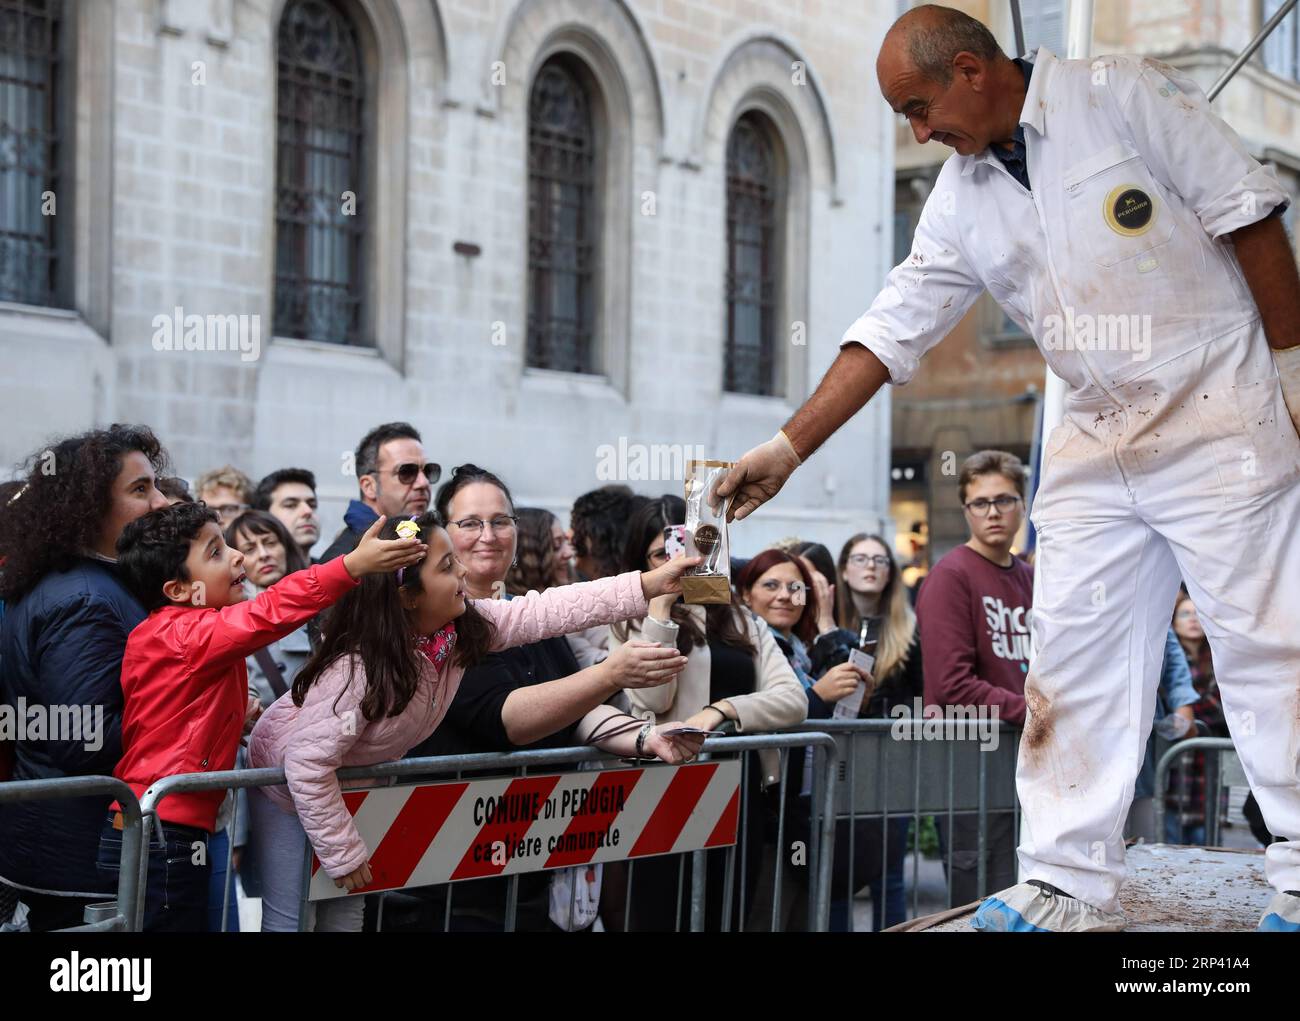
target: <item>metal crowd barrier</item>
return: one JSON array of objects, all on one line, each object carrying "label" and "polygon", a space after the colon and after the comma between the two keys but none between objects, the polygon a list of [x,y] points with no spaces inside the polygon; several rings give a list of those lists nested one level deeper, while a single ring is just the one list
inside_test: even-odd
[{"label": "metal crowd barrier", "polygon": [[102,776],[84,776],[8,782],[0,783],[0,802],[12,802],[97,796],[104,797],[105,815],[111,798],[120,804],[123,818],[122,845],[116,901],[90,905],[86,909],[86,924],[59,931],[78,932],[111,931],[129,931],[135,929],[136,905],[142,904],[141,865],[147,865],[147,857],[142,850],[141,806],[130,787],[117,778]]},{"label": "metal crowd barrier", "polygon": [[[706,854],[725,854],[725,874],[721,920],[722,931],[729,930],[733,906],[742,926],[748,916],[745,891],[749,870],[763,864],[749,861],[747,828],[764,824],[750,817],[750,764],[745,757],[770,748],[779,752],[780,760],[777,831],[780,848],[786,829],[785,783],[790,750],[814,749],[812,794],[813,820],[810,830],[813,846],[808,852],[810,929],[825,931],[828,922],[835,818],[833,773],[837,763],[837,745],[833,738],[817,729],[788,734],[773,734],[709,739],[702,748],[701,761],[739,753],[742,760],[738,842],[726,848],[678,854],[677,919],[681,919],[688,856],[691,876],[689,926],[692,931],[704,929],[706,910]],[[372,789],[374,781],[387,781],[387,786],[407,786],[435,781],[510,776],[522,777],[544,766],[569,766],[582,762],[613,763],[620,761],[596,749],[585,747],[417,758],[337,771],[340,782],[369,781],[362,789]],[[160,803],[173,794],[203,790],[225,790],[279,785],[285,782],[283,770],[266,768],[178,775],[161,779],[146,791],[140,803],[141,829],[151,824],[161,827],[157,814]],[[130,928],[138,931],[143,922],[148,857],[141,858]],[[508,875],[502,928],[512,932],[516,926],[519,874]],[[772,928],[779,928],[778,907],[781,902],[783,872],[779,857],[773,871]],[[627,906],[630,913],[637,862],[651,859],[627,859],[625,864]],[[444,913],[444,931],[451,928],[455,883],[448,883]],[[304,928],[309,913],[306,890],[299,906],[299,928]],[[389,894],[380,894],[378,928],[382,928],[383,900]],[[311,849],[303,866],[310,876]],[[228,888],[223,894],[223,905],[228,899]]]},{"label": "metal crowd barrier", "polygon": [[[903,883],[901,854],[906,855],[906,829],[910,823],[913,845],[910,918],[919,916],[920,835],[923,817],[934,816],[944,852],[946,907],[953,907],[954,851],[974,851],[976,858],[975,890],[966,900],[991,894],[988,870],[989,862],[1009,858],[1010,885],[1014,884],[1020,813],[1015,777],[1021,729],[1010,724],[976,719],[944,721],[909,717],[849,720],[807,720],[799,729],[832,733],[839,746],[833,803],[837,821],[847,823],[836,843],[848,846],[847,863],[836,870],[835,887],[843,877],[848,905],[848,930],[853,931],[853,904],[855,892],[870,879],[856,876],[858,822],[880,820],[880,876],[872,896],[884,927],[902,920],[888,916],[891,857],[895,867],[893,883]],[[1010,817],[1010,847],[991,846],[988,827],[999,817]],[[973,849],[954,847],[958,820],[976,825]]]},{"label": "metal crowd barrier", "polygon": [[[1208,751],[1205,760],[1205,785],[1203,803],[1206,846],[1219,846],[1221,833],[1220,804],[1222,788],[1228,786],[1231,779],[1237,779],[1240,785],[1246,785],[1246,780],[1231,738],[1219,737],[1195,737],[1181,740],[1171,745],[1158,759],[1156,766],[1154,797],[1155,832],[1157,841],[1167,842],[1165,826],[1167,780],[1174,760],[1191,751]],[[1225,763],[1224,754],[1229,753],[1232,757]]]}]

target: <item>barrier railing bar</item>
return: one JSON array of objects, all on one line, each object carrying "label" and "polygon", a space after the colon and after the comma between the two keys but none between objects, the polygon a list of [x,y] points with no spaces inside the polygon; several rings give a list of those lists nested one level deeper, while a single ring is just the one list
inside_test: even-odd
[{"label": "barrier railing bar", "polygon": [[148,861],[142,845],[143,828],[140,803],[129,786],[118,778],[103,776],[77,776],[0,783],[0,802],[15,802],[95,796],[111,797],[119,803],[123,818],[122,843],[116,898],[116,913],[114,917],[72,928],[67,931],[138,931],[139,923],[135,906],[138,901],[143,912],[143,897],[139,896],[142,868]]}]

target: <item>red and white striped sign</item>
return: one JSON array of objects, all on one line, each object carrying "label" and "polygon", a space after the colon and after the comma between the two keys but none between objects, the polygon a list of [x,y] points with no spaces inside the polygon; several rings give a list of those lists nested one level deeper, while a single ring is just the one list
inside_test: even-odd
[{"label": "red and white striped sign", "polygon": [[[399,788],[377,788],[345,792],[343,798],[371,854],[372,883],[359,892],[398,889],[724,846],[736,843],[741,761],[726,760],[717,762],[438,783]],[[308,899],[319,900],[348,895],[314,861]]]}]

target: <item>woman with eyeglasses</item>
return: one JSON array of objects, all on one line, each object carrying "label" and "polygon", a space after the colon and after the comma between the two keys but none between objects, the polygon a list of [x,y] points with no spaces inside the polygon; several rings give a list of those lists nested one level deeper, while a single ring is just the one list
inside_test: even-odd
[{"label": "woman with eyeglasses", "polygon": [[[862,636],[866,619],[877,618],[879,626],[873,675],[858,718],[888,718],[896,705],[912,706],[915,699],[924,697],[924,679],[919,628],[902,571],[890,545],[879,534],[857,533],[843,545],[837,563],[837,591],[841,594],[837,622],[841,628]],[[862,869],[855,863],[854,876],[869,876],[873,902],[873,919],[876,930],[897,924],[906,919],[904,863],[910,820],[904,817],[888,819],[883,920],[881,916],[880,865],[877,856],[871,869]],[[881,842],[880,820],[864,820],[855,836],[855,857],[864,845],[879,849]]]},{"label": "woman with eyeglasses", "polygon": [[[715,731],[725,727],[746,735],[780,730],[804,720],[809,705],[799,682],[768,627],[733,598],[732,604],[687,605],[675,597],[651,600],[645,619],[610,625],[610,645],[614,651],[640,639],[679,649],[686,657],[686,667],[675,680],[654,688],[628,689],[625,693],[636,714],[653,720],[685,718],[686,725]],[[677,857],[635,861],[633,895],[629,917],[631,930],[670,931],[686,927],[690,885],[688,864],[679,902]],[[763,850],[764,816],[762,790],[779,779],[779,753],[773,750],[750,756],[744,809],[745,829],[739,838],[746,858],[743,904],[746,915],[755,902]],[[686,506],[681,497],[665,496],[638,509],[630,521],[621,569],[649,570],[667,563],[664,528],[685,522]],[[706,885],[706,928],[716,931],[721,927],[726,853],[709,851]],[[742,928],[742,896],[732,896],[732,932]],[[742,872],[739,859],[734,870],[737,883]],[[607,885],[606,891],[616,896],[620,892]]]},{"label": "woman with eyeglasses", "polygon": [[[584,743],[584,737],[618,726],[619,709],[605,703],[625,687],[668,683],[683,669],[686,660],[674,648],[638,643],[587,669],[581,669],[563,635],[492,654],[467,671],[442,726],[411,755],[444,755],[529,748],[564,748]],[[472,464],[459,466],[437,492],[435,507],[446,523],[454,554],[466,568],[465,589],[472,599],[505,598],[568,583],[567,562],[572,555],[553,516],[545,511],[516,507],[508,487],[497,475]],[[501,930],[505,916],[507,880],[487,879],[455,884],[450,890],[452,927],[458,930]],[[536,873],[518,877],[517,929],[554,930],[549,914],[550,875]],[[667,723],[653,729],[645,742],[646,751],[668,762],[684,761],[689,756],[661,732],[679,724]],[[432,912],[424,912],[421,927],[443,926],[445,888],[435,888]]]},{"label": "woman with eyeglasses", "polygon": [[[815,586],[816,569],[808,560],[785,549],[768,548],[749,561],[735,580],[742,599],[771,629],[778,644],[805,689],[809,705],[809,717],[829,717],[837,701],[852,694],[860,682],[869,682],[870,675],[847,661],[856,636],[837,627],[825,616],[830,598],[829,583]],[[811,841],[811,768],[813,757],[810,751],[789,755],[785,799],[787,841]],[[783,870],[784,897],[778,912],[790,928],[806,927],[807,870],[792,867],[781,848],[775,848],[772,869],[779,862]],[[838,826],[833,878],[831,928],[836,931],[848,931],[848,905],[845,826]],[[779,831],[780,802],[770,797],[768,831],[773,841]],[[869,876],[860,870],[854,873],[865,882]],[[804,544],[790,541],[790,550]]]},{"label": "woman with eyeglasses", "polygon": [[[1186,590],[1180,590],[1175,603],[1172,627],[1187,660],[1194,689],[1199,698],[1192,706],[1194,719],[1201,722],[1200,732],[1211,737],[1229,737],[1225,712],[1219,692],[1209,643],[1195,606]],[[1165,832],[1163,839],[1168,843],[1204,844],[1206,835],[1207,809],[1206,753],[1198,751],[1184,756],[1171,767],[1166,799]]]}]

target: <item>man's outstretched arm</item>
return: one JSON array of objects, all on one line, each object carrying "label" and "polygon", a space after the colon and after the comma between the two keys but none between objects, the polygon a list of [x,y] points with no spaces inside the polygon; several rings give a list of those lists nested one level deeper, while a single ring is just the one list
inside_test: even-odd
[{"label": "man's outstretched arm", "polygon": [[843,347],[815,391],[782,428],[801,462],[808,459],[832,435],[868,403],[890,378],[888,370],[876,355],[860,344],[850,344]]},{"label": "man's outstretched arm", "polygon": [[773,439],[747,452],[718,487],[717,494],[721,499],[733,495],[728,519],[742,520],[779,491],[797,466],[810,456],[836,431],[858,412],[890,378],[889,372],[877,356],[860,344],[849,344],[843,347],[815,391]]}]

